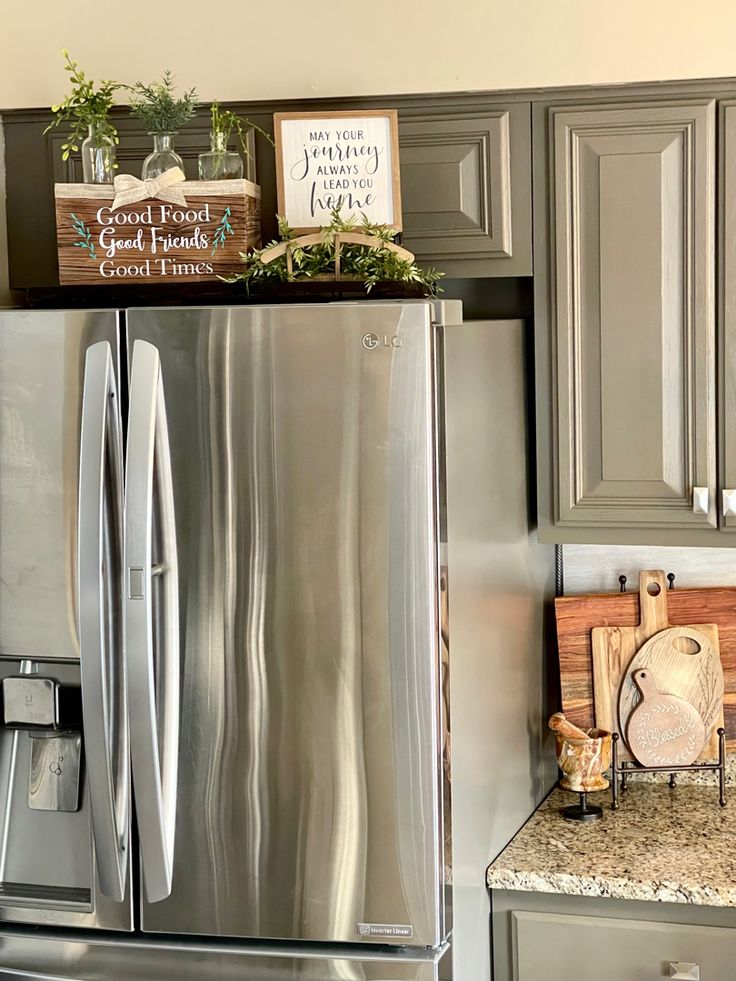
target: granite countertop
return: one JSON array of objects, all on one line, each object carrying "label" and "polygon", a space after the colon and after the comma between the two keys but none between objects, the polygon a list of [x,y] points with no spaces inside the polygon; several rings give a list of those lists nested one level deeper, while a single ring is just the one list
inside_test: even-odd
[{"label": "granite countertop", "polygon": [[589,794],[589,801],[604,807],[604,818],[594,823],[566,821],[560,814],[561,808],[577,801],[577,796],[556,787],[487,871],[487,881],[490,888],[634,900],[656,901],[736,908],[736,793],[727,790],[727,806],[720,808],[716,786],[680,785],[672,791],[666,784],[632,783],[622,797],[619,811],[610,811],[610,792]]}]

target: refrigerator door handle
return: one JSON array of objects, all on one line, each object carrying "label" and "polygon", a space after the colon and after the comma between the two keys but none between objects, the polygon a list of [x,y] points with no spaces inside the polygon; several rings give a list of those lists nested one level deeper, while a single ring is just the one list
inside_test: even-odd
[{"label": "refrigerator door handle", "polygon": [[125,504],[125,591],[124,596],[131,759],[145,890],[148,903],[162,900],[171,894],[176,810],[179,710],[179,620],[178,571],[172,476],[162,376],[158,349],[147,341],[135,340],[132,353]]},{"label": "refrigerator door handle", "polygon": [[125,897],[128,861],[130,804],[128,733],[122,630],[116,619],[119,604],[122,551],[122,434],[112,349],[106,340],[91,345],[86,353],[81,422],[78,513],[78,614],[85,751],[97,870],[101,892],[117,902]]}]

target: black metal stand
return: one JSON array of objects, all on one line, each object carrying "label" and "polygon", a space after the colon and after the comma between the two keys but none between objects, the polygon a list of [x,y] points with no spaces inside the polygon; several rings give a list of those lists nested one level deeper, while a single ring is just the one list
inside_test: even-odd
[{"label": "black metal stand", "polygon": [[[719,757],[717,762],[711,763],[696,763],[684,766],[656,767],[645,767],[633,762],[622,761],[619,765],[618,755],[619,733],[614,733],[612,737],[612,768],[611,773],[612,809],[616,811],[619,807],[619,799],[620,793],[625,793],[628,785],[627,780],[630,773],[670,773],[669,785],[673,790],[676,786],[676,773],[709,771],[718,772],[719,778],[719,802],[722,807],[726,805],[725,788],[726,744],[724,727],[717,730],[719,741]],[[619,793],[619,776],[621,780]]]},{"label": "black metal stand", "polygon": [[596,821],[602,818],[603,814],[603,810],[598,806],[594,805],[589,805],[587,799],[587,792],[579,792],[580,801],[579,804],[569,806],[563,809],[563,815],[566,819],[587,822]]}]

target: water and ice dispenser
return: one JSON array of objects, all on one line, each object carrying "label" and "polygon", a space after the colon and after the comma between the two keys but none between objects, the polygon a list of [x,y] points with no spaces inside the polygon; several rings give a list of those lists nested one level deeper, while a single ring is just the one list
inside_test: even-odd
[{"label": "water and ice dispenser", "polygon": [[30,761],[28,775],[28,807],[37,810],[76,812],[79,806],[82,747],[81,729],[82,725],[81,690],[79,686],[62,684],[54,678],[33,673],[4,677],[1,688],[4,726],[8,728],[27,732],[30,742]]},{"label": "water and ice dispenser", "polygon": [[94,887],[94,873],[89,802],[85,788],[82,711],[78,664],[5,660],[0,665],[0,918],[3,905],[31,904],[71,910],[89,908]]}]

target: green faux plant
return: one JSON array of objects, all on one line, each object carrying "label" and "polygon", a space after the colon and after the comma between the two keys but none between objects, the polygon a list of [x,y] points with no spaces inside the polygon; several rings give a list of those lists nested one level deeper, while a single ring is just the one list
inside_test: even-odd
[{"label": "green faux plant", "polygon": [[108,117],[114,102],[115,92],[124,87],[122,83],[104,79],[98,85],[92,80],[87,78],[77,62],[72,60],[67,49],[61,49],[65,62],[65,70],[69,74],[72,85],[72,89],[58,105],[51,106],[56,118],[44,129],[44,134],[63,123],[69,123],[69,135],[67,141],[61,145],[62,160],[67,161],[70,155],[79,151],[82,140],[86,137],[89,126],[95,125],[100,136],[108,139],[116,145],[119,141],[117,130]]},{"label": "green faux plant", "polygon": [[[357,232],[376,237],[388,244],[392,242],[398,233],[389,226],[371,224],[364,215],[361,223],[354,218],[342,218],[337,208],[331,212],[331,224],[320,229],[323,239],[319,244],[304,247],[296,245],[291,251],[292,269],[289,273],[285,254],[265,264],[261,257],[266,251],[284,242],[293,241],[298,237],[282,217],[278,219],[280,240],[272,242],[262,249],[240,254],[244,264],[243,272],[230,277],[221,277],[227,282],[244,284],[249,293],[251,288],[305,280],[335,273],[335,232]],[[342,243],[340,250],[340,269],[342,278],[362,280],[367,293],[379,282],[391,281],[420,285],[426,296],[434,296],[441,291],[437,284],[443,273],[433,269],[423,270],[414,263],[386,248],[373,248],[363,245]]]},{"label": "green faux plant", "polygon": [[260,133],[274,147],[274,142],[269,133],[250,120],[238,116],[230,110],[222,109],[218,102],[214,101],[211,106],[211,126],[212,146],[219,142],[223,150],[227,148],[229,143],[235,134],[239,140],[244,156],[250,157],[251,155],[247,147],[247,135],[250,130]]},{"label": "green faux plant", "polygon": [[126,86],[131,93],[130,112],[144,123],[149,133],[154,134],[176,133],[194,114],[197,104],[197,95],[195,87],[185,91],[180,98],[175,98],[174,83],[174,75],[169,69],[162,73],[161,79],[146,85],[139,81],[132,86]]}]

